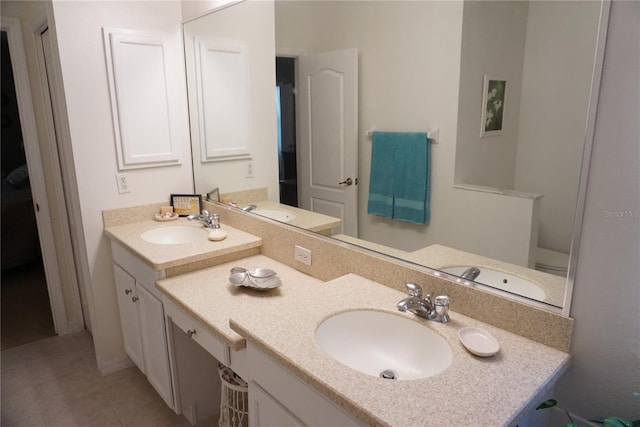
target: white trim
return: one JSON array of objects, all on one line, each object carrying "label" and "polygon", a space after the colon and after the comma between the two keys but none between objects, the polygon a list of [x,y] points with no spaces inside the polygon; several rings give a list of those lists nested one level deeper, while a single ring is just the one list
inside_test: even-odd
[{"label": "white trim", "polygon": [[[48,161],[53,170],[53,176],[48,178],[52,181],[54,192],[53,197],[57,199],[56,207],[61,218],[67,218],[67,223],[63,225],[62,241],[56,243],[64,248],[60,253],[56,253],[59,263],[65,266],[65,270],[69,272],[69,277],[64,278],[70,282],[60,283],[60,293],[65,288],[70,304],[65,307],[65,319],[66,327],[65,331],[58,331],[59,335],[84,330],[84,320],[78,280],[77,257],[81,252],[77,246],[78,238],[73,232],[81,233],[81,221],[77,212],[73,209],[76,193],[70,190],[76,182],[73,158],[66,148],[70,146],[70,139],[66,117],[66,112],[62,87],[62,80],[58,73],[59,67],[57,63],[51,63],[48,68],[44,57],[42,35],[48,28],[51,44],[52,61],[56,61],[58,57],[53,30],[45,19],[41,25],[34,29],[34,35],[36,46],[36,52],[44,109],[50,155]],[[58,271],[58,280],[60,280],[60,271]]]},{"label": "white trim", "polygon": [[51,220],[36,126],[36,121],[33,106],[20,20],[2,16],[1,21],[2,30],[7,32],[7,36],[13,72],[25,152],[28,166],[39,238],[55,331],[59,334],[64,334],[68,332],[68,325],[53,236],[53,228]]},{"label": "white trim", "polygon": [[128,356],[125,356],[122,358],[105,363],[99,360],[97,361],[98,370],[101,375],[105,376],[135,365],[132,361]]},{"label": "white trim", "polygon": [[[58,125],[59,153],[65,169],[62,174],[68,213],[69,230],[73,252],[68,255],[73,257],[71,261],[75,263],[76,279],[78,283],[73,285],[73,292],[78,293],[82,292],[81,305],[73,305],[80,317],[74,324],[83,324],[96,336],[92,328],[93,323],[93,299],[91,274],[89,268],[89,260],[85,241],[81,210],[80,196],[78,190],[69,125],[63,89],[63,80],[60,74],[61,66],[55,25],[50,25],[51,36],[55,62],[55,74],[50,78],[55,79],[56,85],[60,90],[55,110],[58,116],[56,123]],[[47,16],[54,16],[53,6],[52,2],[46,2]],[[49,25],[45,19],[39,29]]]},{"label": "white trim", "polygon": [[[198,130],[201,154],[200,162],[210,162],[243,159],[251,159],[252,154],[251,115],[251,97],[249,73],[249,48],[246,42],[195,37],[194,42],[196,81]],[[220,80],[219,76],[229,76],[224,85],[219,84]]]},{"label": "white trim", "polygon": [[[180,138],[177,131],[174,109],[177,97],[176,48],[178,44],[174,36],[168,33],[148,32],[117,28],[103,27],[103,35],[114,132],[119,170],[179,165],[182,160],[178,149]],[[148,79],[142,69],[154,69],[159,75],[160,79]],[[144,96],[130,97],[130,87],[136,87]]]},{"label": "white trim", "polygon": [[305,49],[302,49],[282,47],[276,47],[276,57],[297,58],[302,56],[306,56],[309,52]]},{"label": "white trim", "polygon": [[[215,0],[211,9],[206,10],[195,16],[182,21],[183,24],[190,22],[217,11],[227,8],[236,4],[244,2],[246,0]],[[181,0],[184,1],[189,1],[187,0]]]}]

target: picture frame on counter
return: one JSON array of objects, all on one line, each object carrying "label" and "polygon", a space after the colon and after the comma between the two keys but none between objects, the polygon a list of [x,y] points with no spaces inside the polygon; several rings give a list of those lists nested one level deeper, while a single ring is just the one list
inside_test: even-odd
[{"label": "picture frame on counter", "polygon": [[202,207],[202,196],[195,194],[171,194],[170,198],[171,206],[173,206],[174,212],[181,216],[181,217],[186,216],[193,214],[200,214]]}]

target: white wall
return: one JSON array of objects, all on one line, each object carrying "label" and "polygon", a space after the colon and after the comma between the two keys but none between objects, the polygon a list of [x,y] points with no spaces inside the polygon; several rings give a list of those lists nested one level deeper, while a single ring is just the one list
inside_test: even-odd
[{"label": "white wall", "polygon": [[[193,189],[187,114],[186,92],[183,92],[175,111],[179,112],[176,123],[182,134],[182,165],[128,171],[131,193],[119,195],[117,191],[115,175],[118,171],[102,34],[102,27],[107,26],[140,30],[171,32],[177,35],[181,33],[181,16],[180,3],[176,1],[98,1],[94,2],[74,1],[55,1],[53,7],[72,146],[82,212],[82,224],[90,281],[84,284],[90,297],[89,306],[99,368],[104,372],[117,369],[127,362],[122,343],[109,244],[107,238],[103,236],[101,210],[168,200],[170,193],[191,193]],[[184,70],[181,64],[177,64],[180,80],[179,84],[184,85]]]},{"label": "white wall", "polygon": [[594,54],[601,3],[594,1],[532,1],[529,6],[520,121],[518,130],[516,171],[514,189],[544,195],[541,204],[539,246],[567,253],[570,249],[581,166],[585,135],[586,121],[593,70]]},{"label": "white wall", "polygon": [[[518,140],[518,124],[520,116],[520,98],[527,26],[528,2],[480,1],[467,1],[464,5],[461,63],[460,68],[460,95],[458,115],[458,129],[455,168],[455,182],[459,184],[471,184],[512,190],[514,181]],[[480,138],[483,88],[483,76],[486,74],[493,77],[507,79],[505,106],[503,120],[503,133]]]},{"label": "white wall", "polygon": [[640,399],[631,394],[640,391],[640,276],[640,82],[640,40],[639,36],[640,2],[612,1],[611,13],[590,170],[588,181],[581,246],[579,253],[571,313],[575,320],[571,353],[573,357],[569,369],[556,387],[556,398],[560,404],[584,418],[599,416],[618,416],[634,420],[640,417]]},{"label": "white wall", "polygon": [[[246,1],[218,11],[187,23],[185,29],[187,66],[191,122],[194,129],[192,133],[195,183],[195,190],[202,195],[215,187],[220,187],[221,194],[261,187],[267,187],[269,200],[279,201],[276,112],[275,95],[275,68],[274,9],[272,1]],[[253,149],[251,159],[204,162],[200,161],[200,139],[197,131],[198,115],[195,93],[196,93],[195,63],[193,36],[205,37],[216,40],[243,41],[248,45],[251,117],[251,134]],[[251,162],[254,176],[247,179],[247,167]]]}]

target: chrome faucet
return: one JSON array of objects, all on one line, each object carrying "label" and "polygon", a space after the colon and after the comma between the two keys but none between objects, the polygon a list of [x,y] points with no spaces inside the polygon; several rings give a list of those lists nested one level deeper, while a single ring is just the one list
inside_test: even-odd
[{"label": "chrome faucet", "polygon": [[249,204],[249,205],[243,207],[242,210],[246,212],[249,212],[257,208],[257,205],[253,204]]},{"label": "chrome faucet", "polygon": [[210,191],[211,192],[206,193],[206,200],[209,201],[213,201],[210,197],[214,194],[216,194],[216,201],[219,202],[220,202],[220,196],[219,187],[217,187]]},{"label": "chrome faucet", "polygon": [[450,319],[448,312],[450,298],[445,295],[438,296],[433,300],[431,292],[427,294],[423,300],[422,295],[422,288],[418,285],[408,281],[405,286],[410,296],[397,303],[397,307],[399,311],[404,312],[408,311],[420,317],[443,323],[447,323]]},{"label": "chrome faucet", "polygon": [[207,228],[216,229],[220,228],[219,218],[219,214],[215,213],[211,214],[208,210],[202,210],[201,214],[192,214],[186,217],[190,221],[197,220],[202,221]]}]

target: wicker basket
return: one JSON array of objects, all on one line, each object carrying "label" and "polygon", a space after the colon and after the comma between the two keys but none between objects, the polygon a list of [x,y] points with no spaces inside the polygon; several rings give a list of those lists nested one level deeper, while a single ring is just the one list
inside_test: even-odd
[{"label": "wicker basket", "polygon": [[221,381],[221,395],[219,427],[248,427],[248,384],[232,370],[224,365],[219,363],[218,370]]}]

